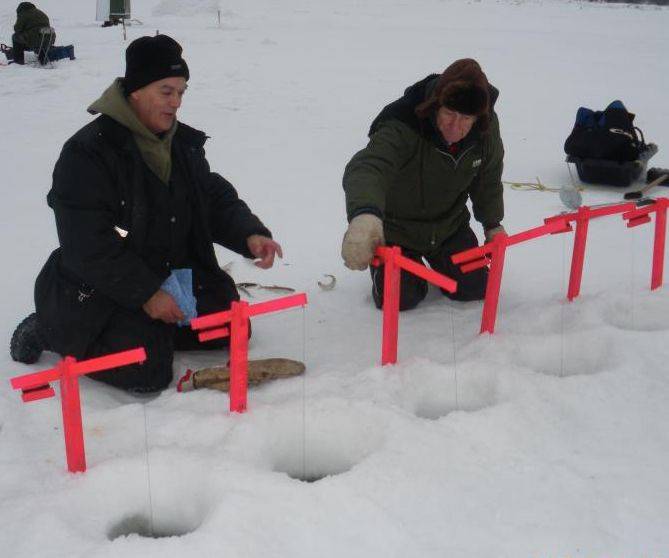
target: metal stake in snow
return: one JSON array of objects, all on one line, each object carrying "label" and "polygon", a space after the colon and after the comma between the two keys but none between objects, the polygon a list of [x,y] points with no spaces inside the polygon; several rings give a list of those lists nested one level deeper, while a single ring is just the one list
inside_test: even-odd
[{"label": "metal stake in snow", "polygon": [[461,272],[466,273],[490,265],[489,273],[484,302],[480,332],[494,333],[495,324],[506,250],[510,246],[557,232],[563,232],[565,222],[556,221],[509,236],[504,233],[497,234],[492,241],[481,246],[460,252],[451,257],[452,263],[460,264]]},{"label": "metal stake in snow", "polygon": [[394,246],[390,247],[378,247],[371,265],[376,266],[384,264],[383,328],[381,365],[397,363],[397,353],[400,295],[401,273],[402,269],[442,288],[452,293],[457,290],[457,283],[451,278],[430,269],[408,258],[402,256],[400,247]]},{"label": "metal stake in snow", "polygon": [[142,362],[147,359],[144,348],[133,349],[79,362],[73,357],[66,357],[57,364],[55,368],[12,378],[10,381],[13,388],[22,390],[22,398],[25,403],[55,396],[54,389],[50,386],[50,382],[60,381],[60,386],[67,465],[70,472],[84,472],[86,468],[78,377],[90,373]]},{"label": "metal stake in snow", "polygon": [[[250,317],[267,313],[279,311],[298,306],[304,307],[307,303],[307,298],[305,292],[251,305],[244,301],[233,301],[230,310],[206,315],[191,320],[190,325],[193,330],[204,330],[197,335],[200,342],[230,336],[230,412],[245,412],[247,408],[248,370],[248,322]],[[229,328],[221,327],[229,323]]]}]

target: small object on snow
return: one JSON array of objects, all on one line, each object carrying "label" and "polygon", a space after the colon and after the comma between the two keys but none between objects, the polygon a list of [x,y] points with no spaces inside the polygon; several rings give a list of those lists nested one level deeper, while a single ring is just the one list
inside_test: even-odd
[{"label": "small object on snow", "polygon": [[251,287],[255,287],[259,286],[255,283],[245,282],[241,282],[243,283],[236,283],[236,287],[244,293],[247,297],[252,298],[254,297],[248,289]]},{"label": "small object on snow", "polygon": [[336,285],[336,278],[334,275],[330,274],[324,274],[323,276],[331,279],[328,283],[319,281],[317,283],[320,288],[325,291],[330,291],[334,289]]},{"label": "small object on snow", "polygon": [[[646,176],[646,182],[650,182],[654,180],[661,175],[669,175],[669,169],[654,167],[649,169]],[[665,186],[669,186],[669,178],[660,183],[660,185]]]},{"label": "small object on snow", "polygon": [[253,299],[253,296],[248,289],[252,288],[256,288],[261,289],[278,292],[283,292],[292,293],[296,291],[293,288],[276,285],[263,285],[251,282],[243,282],[239,283],[236,283],[237,288],[241,290],[248,296]]},{"label": "small object on snow", "polygon": [[182,392],[191,391],[195,389],[193,385],[193,373],[191,369],[187,369],[185,374],[178,381],[176,388],[178,392]]},{"label": "small object on snow", "polygon": [[539,177],[536,177],[536,182],[520,182],[504,181],[503,184],[509,185],[513,190],[522,191],[539,191],[558,192],[559,188],[547,186],[542,183],[541,182]]},{"label": "small object on snow", "polygon": [[296,292],[294,288],[276,285],[258,285],[258,287],[264,289],[272,291],[281,292],[286,292],[291,293]]},{"label": "small object on snow", "polygon": [[582,204],[582,197],[580,192],[573,187],[567,186],[563,186],[559,193],[560,198],[563,204],[570,209],[578,209]]},{"label": "small object on snow", "polygon": [[[302,374],[305,370],[305,365],[299,361],[282,358],[267,358],[269,359],[248,360],[248,384],[255,385],[271,380],[292,377]],[[177,384],[177,392],[185,392],[205,388],[228,392],[230,385],[230,366],[222,366],[202,369],[194,372],[189,368]]]},{"label": "small object on snow", "polygon": [[571,180],[571,184],[562,186],[559,193],[560,198],[563,204],[570,209],[578,209],[582,204],[582,197],[575,184],[575,183],[569,163],[567,165]]},{"label": "small object on snow", "polygon": [[642,198],[645,193],[656,186],[660,185],[664,180],[669,178],[669,170],[667,173],[658,176],[651,182],[639,190],[635,191],[628,192],[624,194],[624,199],[627,200],[634,199],[638,199]]}]

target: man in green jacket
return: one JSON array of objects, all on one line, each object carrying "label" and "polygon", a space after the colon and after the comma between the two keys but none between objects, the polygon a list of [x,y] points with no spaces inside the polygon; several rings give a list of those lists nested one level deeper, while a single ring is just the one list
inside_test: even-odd
[{"label": "man in green jacket", "polygon": [[[487,242],[503,230],[503,193],[501,180],[504,151],[494,107],[498,92],[488,81],[479,64],[474,59],[463,59],[455,62],[440,75],[434,74],[408,88],[403,97],[386,106],[371,124],[368,146],[356,153],[346,167],[343,180],[349,226],[343,240],[342,256],[349,269],[364,270],[370,264],[376,247],[383,244],[401,246],[404,255],[418,261],[426,260],[432,268],[458,281],[457,293],[443,293],[456,300],[478,300],[484,297],[487,280],[487,268],[463,275],[450,259],[453,254],[478,245],[477,237],[469,226],[470,214],[465,203],[471,199],[474,216],[483,226]],[[400,310],[414,308],[427,294],[428,282],[402,271]],[[371,268],[374,303],[381,309],[383,301],[383,266]]]},{"label": "man in green jacket", "polygon": [[50,22],[47,15],[30,2],[21,2],[16,9],[17,15],[17,20],[14,26],[14,33],[12,37],[13,42],[11,55],[14,63],[20,64],[24,64],[24,51],[29,50],[36,52],[40,63],[44,64],[49,49],[55,42],[56,34],[46,31],[50,29]]}]

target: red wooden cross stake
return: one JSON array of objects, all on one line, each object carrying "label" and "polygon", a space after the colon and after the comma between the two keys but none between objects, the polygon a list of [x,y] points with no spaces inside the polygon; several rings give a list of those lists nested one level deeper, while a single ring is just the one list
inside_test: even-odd
[{"label": "red wooden cross stake", "polygon": [[567,297],[570,302],[579,296],[582,278],[589,221],[596,218],[628,212],[636,208],[635,202],[629,202],[599,207],[581,206],[577,212],[561,214],[544,219],[545,224],[561,223],[562,227],[552,234],[557,234],[573,230],[569,223],[573,221],[576,225]]},{"label": "red wooden cross stake", "polygon": [[[192,330],[203,330],[198,335],[199,340],[203,341],[230,336],[230,412],[245,412],[247,408],[248,370],[248,321],[250,317],[308,304],[305,292],[289,296],[250,305],[244,301],[233,301],[230,310],[210,314],[193,319],[190,323]],[[229,323],[229,328],[223,326]]]},{"label": "red wooden cross stake", "polygon": [[628,221],[627,226],[631,228],[651,221],[649,213],[656,212],[656,220],[655,224],[653,256],[651,279],[651,290],[654,290],[662,286],[663,282],[664,256],[667,224],[667,210],[669,207],[669,198],[657,198],[653,204],[641,207],[636,207],[632,210],[623,214],[622,218]]},{"label": "red wooden cross stake", "polygon": [[493,333],[495,326],[499,296],[505,259],[506,249],[510,246],[536,238],[562,231],[566,223],[556,221],[509,236],[504,233],[497,234],[492,241],[481,246],[460,252],[452,256],[453,263],[460,264],[460,269],[465,273],[490,265],[489,273],[484,302],[480,333],[486,332]]},{"label": "red wooden cross stake", "polygon": [[90,373],[142,362],[147,358],[144,348],[138,348],[78,362],[72,357],[66,357],[57,364],[55,368],[15,377],[10,380],[13,388],[22,390],[22,398],[25,403],[55,396],[54,389],[50,386],[50,382],[60,381],[61,402],[67,463],[69,472],[82,472],[86,470],[86,465],[78,377]]},{"label": "red wooden cross stake", "polygon": [[401,247],[394,246],[390,247],[377,247],[372,265],[376,266],[384,264],[383,324],[382,349],[381,359],[382,365],[397,363],[397,353],[401,273],[402,269],[442,288],[452,293],[457,290],[457,283],[452,279],[442,274],[436,272],[413,260],[401,255]]}]

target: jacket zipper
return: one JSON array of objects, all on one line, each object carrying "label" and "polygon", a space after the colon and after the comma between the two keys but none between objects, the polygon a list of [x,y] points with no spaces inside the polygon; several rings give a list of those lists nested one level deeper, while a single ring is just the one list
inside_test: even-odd
[{"label": "jacket zipper", "polygon": [[452,154],[443,151],[437,148],[437,151],[442,154],[449,157],[453,160],[456,170],[460,161],[464,156],[464,155],[472,149],[473,149],[474,145],[471,145],[461,153],[457,159],[454,158]]}]

